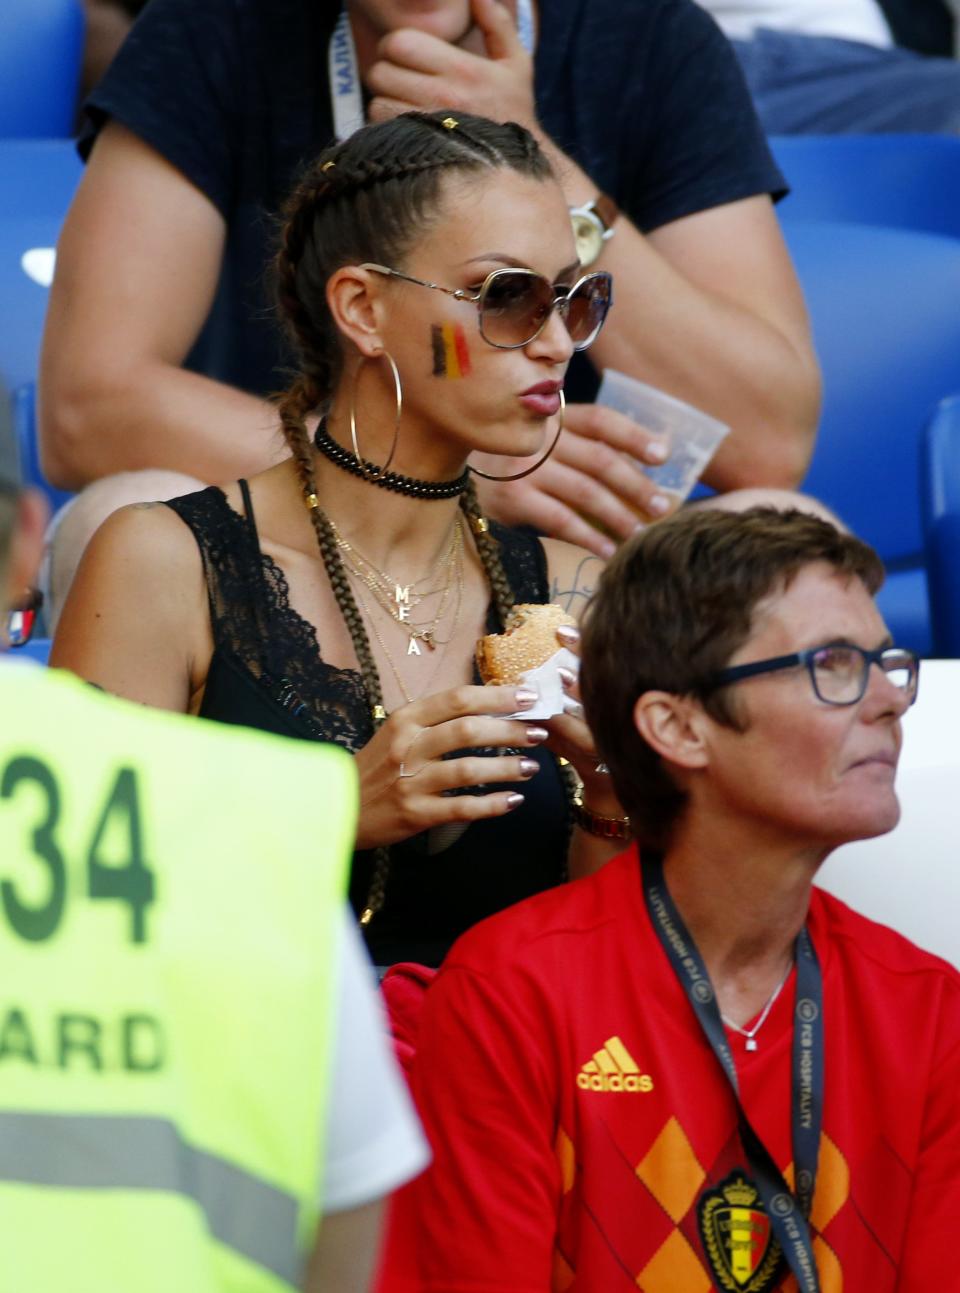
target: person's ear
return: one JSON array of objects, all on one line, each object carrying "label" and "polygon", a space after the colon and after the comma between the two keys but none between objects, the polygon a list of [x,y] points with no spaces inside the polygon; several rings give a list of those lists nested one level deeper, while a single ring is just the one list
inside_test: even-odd
[{"label": "person's ear", "polygon": [[17,513],[11,540],[7,571],[6,605],[12,604],[23,597],[24,593],[35,584],[44,548],[44,538],[49,515],[49,507],[45,496],[33,488],[22,491],[17,500]]},{"label": "person's ear", "polygon": [[364,358],[374,358],[381,354],[384,348],[381,331],[384,308],[382,276],[354,265],[346,265],[335,271],[328,281],[326,289],[327,302],[336,327]]},{"label": "person's ear", "polygon": [[651,690],[640,696],[634,706],[633,716],[637,731],[647,744],[666,762],[677,768],[692,770],[706,766],[708,759],[708,749],[705,737],[703,708],[692,698],[662,691]]}]

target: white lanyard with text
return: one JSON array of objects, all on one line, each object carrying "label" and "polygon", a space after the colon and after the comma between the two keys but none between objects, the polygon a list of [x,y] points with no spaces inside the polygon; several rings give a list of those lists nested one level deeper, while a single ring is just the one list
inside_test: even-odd
[{"label": "white lanyard with text", "polygon": [[[362,87],[357,62],[355,45],[347,11],[343,9],[340,15],[329,43],[328,61],[334,132],[338,142],[347,138],[365,123]],[[520,39],[527,52],[532,54],[534,42],[534,20],[531,0],[517,0],[517,26]]]},{"label": "white lanyard with text", "polygon": [[706,1037],[732,1087],[737,1106],[741,1142],[772,1227],[801,1293],[819,1293],[820,1286],[808,1223],[814,1190],[822,1120],[823,1062],[822,978],[816,953],[805,926],[794,944],[797,974],[792,1056],[791,1120],[796,1193],[791,1191],[764,1144],[753,1129],[740,1102],[738,1076],[707,970],[664,881],[661,859],[644,855],[641,862],[644,896],[653,927]]}]

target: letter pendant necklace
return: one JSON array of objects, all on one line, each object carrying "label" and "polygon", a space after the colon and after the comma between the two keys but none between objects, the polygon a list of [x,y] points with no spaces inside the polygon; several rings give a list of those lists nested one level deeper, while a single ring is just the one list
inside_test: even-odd
[{"label": "letter pendant necklace", "polygon": [[721,1012],[721,1019],[725,1025],[745,1038],[744,1047],[747,1052],[757,1052],[758,1046],[756,1036],[770,1013],[786,982],[792,968],[791,964],[767,1001],[752,1028],[748,1030],[738,1025]]}]

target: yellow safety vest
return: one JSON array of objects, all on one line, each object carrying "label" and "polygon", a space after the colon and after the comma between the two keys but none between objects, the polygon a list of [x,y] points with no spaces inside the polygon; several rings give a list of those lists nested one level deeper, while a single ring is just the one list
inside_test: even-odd
[{"label": "yellow safety vest", "polygon": [[297,1287],[319,1216],[319,1184],[336,945],[358,799],[352,760],[342,751],[129,705],[54,671],[0,663],[0,1290],[23,1293],[273,1293]]}]

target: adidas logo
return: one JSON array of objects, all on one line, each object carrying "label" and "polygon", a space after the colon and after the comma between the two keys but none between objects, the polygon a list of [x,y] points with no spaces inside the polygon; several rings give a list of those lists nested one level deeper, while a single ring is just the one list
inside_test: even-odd
[{"label": "adidas logo", "polygon": [[577,1084],[581,1089],[602,1092],[650,1092],[653,1088],[653,1080],[650,1075],[641,1073],[636,1063],[620,1039],[616,1036],[607,1039],[602,1048],[594,1053],[592,1059],[586,1062],[577,1076]]}]

